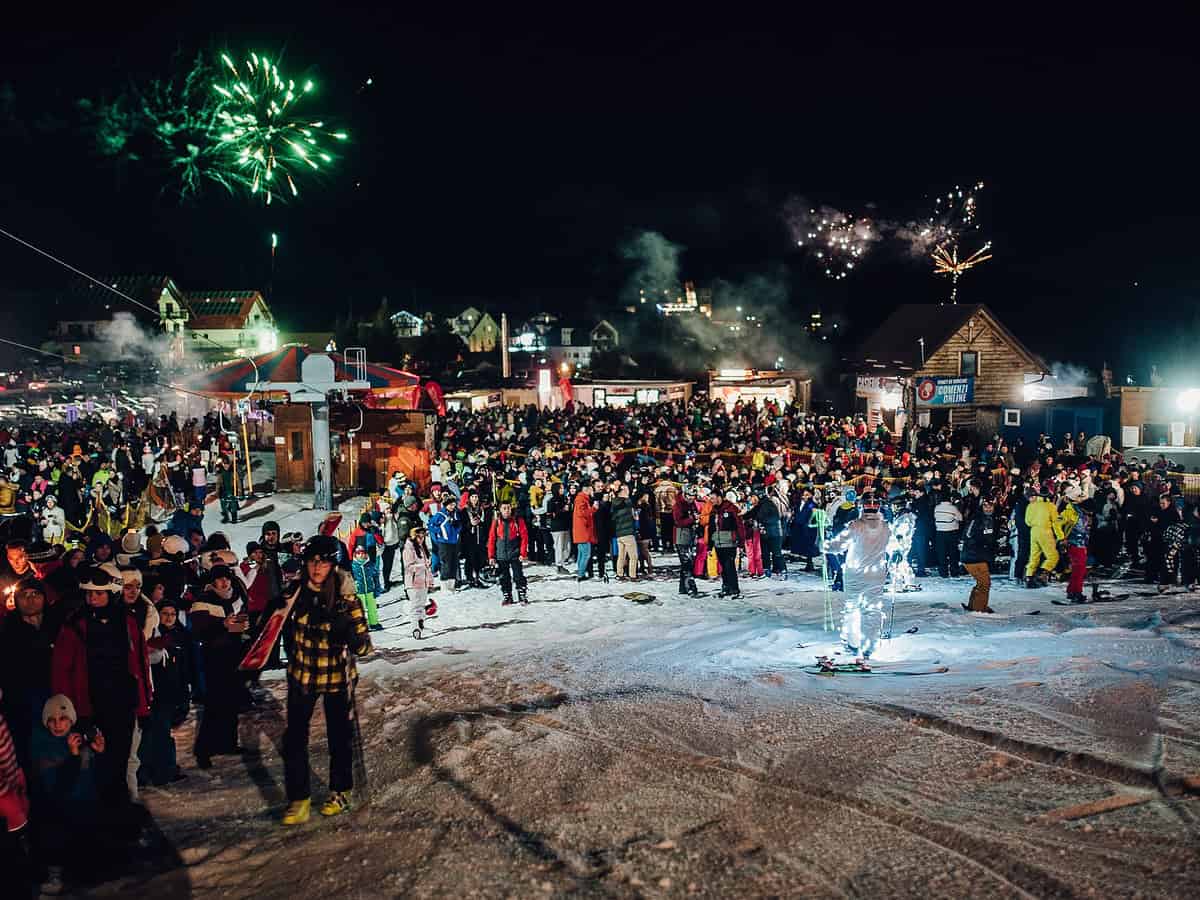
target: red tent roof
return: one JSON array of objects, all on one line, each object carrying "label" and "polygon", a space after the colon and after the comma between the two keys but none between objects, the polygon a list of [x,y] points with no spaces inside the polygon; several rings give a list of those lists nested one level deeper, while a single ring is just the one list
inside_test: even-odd
[{"label": "red tent roof", "polygon": [[[178,387],[217,399],[245,397],[254,381],[299,382],[302,361],[314,351],[306,346],[292,344],[254,357],[254,366],[246,359],[235,360],[210,370],[190,376],[176,383]],[[365,380],[371,384],[370,393],[383,395],[393,392],[410,391],[421,382],[419,376],[405,371],[370,363],[365,366]],[[356,380],[356,373],[346,368],[344,356],[336,353],[329,353],[335,368],[335,380],[350,381]]]}]

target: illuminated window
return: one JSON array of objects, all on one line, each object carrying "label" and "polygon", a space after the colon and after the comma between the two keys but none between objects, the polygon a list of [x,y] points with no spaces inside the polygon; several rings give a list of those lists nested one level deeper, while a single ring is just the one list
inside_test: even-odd
[{"label": "illuminated window", "polygon": [[1021,410],[1017,409],[1004,409],[1004,426],[1019,427],[1021,424]]}]

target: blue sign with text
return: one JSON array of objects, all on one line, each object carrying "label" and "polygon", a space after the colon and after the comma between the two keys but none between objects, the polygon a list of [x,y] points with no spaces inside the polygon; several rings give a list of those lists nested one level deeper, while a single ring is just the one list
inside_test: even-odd
[{"label": "blue sign with text", "polygon": [[917,402],[924,405],[959,405],[973,402],[974,386],[974,376],[953,378],[947,377],[931,377],[919,379],[916,385]]}]

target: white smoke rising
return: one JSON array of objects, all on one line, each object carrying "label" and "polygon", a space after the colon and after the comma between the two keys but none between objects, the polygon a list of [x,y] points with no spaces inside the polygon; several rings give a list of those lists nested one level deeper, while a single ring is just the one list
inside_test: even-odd
[{"label": "white smoke rising", "polygon": [[1060,384],[1076,386],[1087,386],[1099,380],[1097,375],[1088,368],[1071,363],[1059,362],[1050,362],[1050,375],[1058,380]]},{"label": "white smoke rising", "polygon": [[97,328],[95,353],[98,359],[106,361],[134,361],[166,368],[171,360],[172,337],[159,331],[147,329],[130,312],[115,312],[111,322]]},{"label": "white smoke rising", "polygon": [[665,297],[668,302],[673,302],[681,289],[680,256],[685,248],[670,241],[661,234],[653,231],[641,231],[619,248],[620,257],[635,264],[634,268],[626,284],[625,299],[629,302],[635,302],[643,291],[648,298],[653,296],[656,302],[662,302]]}]

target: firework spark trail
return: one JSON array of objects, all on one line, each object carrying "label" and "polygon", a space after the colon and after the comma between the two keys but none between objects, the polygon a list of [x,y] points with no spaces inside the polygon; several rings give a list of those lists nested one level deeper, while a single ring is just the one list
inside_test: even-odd
[{"label": "firework spark trail", "polygon": [[963,259],[958,259],[958,246],[952,246],[948,250],[946,245],[938,246],[931,255],[934,262],[935,274],[951,274],[952,286],[950,298],[951,305],[956,303],[958,280],[961,274],[981,263],[992,258],[990,251],[992,242],[987,242],[979,250]]},{"label": "firework spark trail", "polygon": [[985,186],[982,180],[965,189],[958,186],[943,196],[936,198],[934,211],[926,224],[926,231],[934,248],[930,254],[936,274],[950,274],[952,287],[949,302],[954,305],[957,301],[958,280],[962,274],[977,265],[991,258],[991,241],[986,242],[979,250],[960,258],[959,245],[963,238],[979,229],[977,195]]},{"label": "firework spark trail", "polygon": [[228,169],[254,194],[263,193],[267,204],[284,190],[297,197],[299,191],[295,180],[302,171],[320,170],[322,165],[333,163],[333,157],[324,144],[327,140],[345,141],[347,133],[327,129],[324,122],[297,115],[294,108],[315,88],[311,80],[298,85],[294,79],[285,79],[276,64],[267,57],[252,53],[240,66],[226,53],[221,58],[232,78],[224,83],[214,83],[214,89],[224,101],[218,115],[221,125],[217,138],[219,151],[226,160]]},{"label": "firework spark trail", "polygon": [[873,220],[866,217],[855,217],[829,207],[800,210],[794,206],[787,217],[797,246],[808,249],[829,278],[839,280],[846,278],[864,258],[872,243],[881,239],[882,233]]}]

